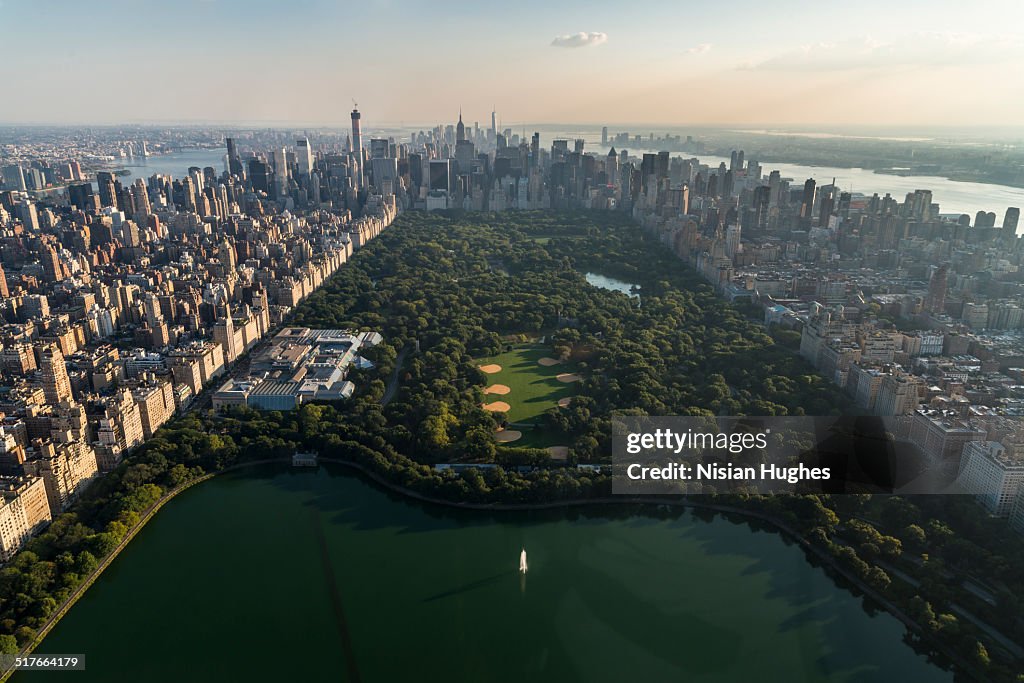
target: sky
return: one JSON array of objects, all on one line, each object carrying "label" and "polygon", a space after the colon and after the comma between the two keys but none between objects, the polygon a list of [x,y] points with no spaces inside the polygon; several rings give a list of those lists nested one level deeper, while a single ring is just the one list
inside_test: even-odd
[{"label": "sky", "polygon": [[517,2],[398,0],[132,0],[0,0],[0,70],[3,80],[0,122],[12,123],[284,123],[345,126],[354,99],[368,120],[392,124],[449,122],[462,110],[466,121],[486,122],[495,107],[503,124],[545,123],[752,126],[1020,126],[1024,120],[1024,4],[1018,0],[860,0],[853,2],[659,0],[635,2],[521,0]]}]

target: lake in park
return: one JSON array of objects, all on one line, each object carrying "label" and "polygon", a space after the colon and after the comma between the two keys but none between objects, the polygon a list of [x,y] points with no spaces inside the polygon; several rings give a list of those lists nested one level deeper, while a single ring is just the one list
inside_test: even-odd
[{"label": "lake in park", "polygon": [[611,277],[591,272],[587,272],[584,276],[588,283],[593,286],[603,289],[620,292],[632,297],[640,298],[640,286]]}]

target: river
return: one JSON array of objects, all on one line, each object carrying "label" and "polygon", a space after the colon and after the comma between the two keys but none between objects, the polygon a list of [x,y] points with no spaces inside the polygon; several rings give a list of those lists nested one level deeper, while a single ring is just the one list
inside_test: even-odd
[{"label": "river", "polygon": [[185,177],[189,167],[213,167],[218,176],[225,171],[226,148],[207,149],[203,148],[192,148],[176,152],[122,160],[111,165],[111,168],[128,170],[129,174],[118,176],[123,185],[131,184],[137,178],[146,179],[155,174],[170,175],[177,179]]},{"label": "river", "polygon": [[[491,514],[423,505],[381,490],[343,469],[293,470],[270,466],[218,476],[179,495],[156,516],[37,648],[38,654],[85,653],[87,670],[70,676],[77,682],[215,682],[243,680],[354,681],[642,681],[949,681],[953,678],[903,643],[903,626],[888,613],[865,610],[862,602],[807,561],[802,550],[775,534],[719,518],[706,521],[689,512],[672,512],[669,519],[618,513],[613,509]],[[528,551],[529,574],[517,573],[521,547]],[[33,672],[15,676],[18,683],[54,676]]]}]

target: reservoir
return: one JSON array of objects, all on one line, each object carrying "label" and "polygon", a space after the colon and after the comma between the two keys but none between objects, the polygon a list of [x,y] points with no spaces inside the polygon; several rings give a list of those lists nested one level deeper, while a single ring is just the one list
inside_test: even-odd
[{"label": "reservoir", "polygon": [[[747,524],[678,510],[654,516],[612,507],[509,513],[472,512],[418,503],[384,491],[335,465],[307,471],[264,465],[220,476],[186,491],[163,508],[38,647],[36,654],[85,653],[87,670],[75,674],[26,672],[13,677],[18,683],[44,679],[105,682],[196,683],[240,680],[351,681],[688,681],[952,681],[952,677],[903,642],[903,627],[894,617],[871,608],[807,561],[802,550],[777,534],[753,529]],[[529,573],[518,572],[522,549],[529,554]]]}]

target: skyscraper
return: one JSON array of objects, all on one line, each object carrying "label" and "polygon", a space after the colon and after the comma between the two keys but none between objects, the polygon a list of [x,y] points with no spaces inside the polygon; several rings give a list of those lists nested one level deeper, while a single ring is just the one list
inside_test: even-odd
[{"label": "skyscraper", "polygon": [[410,153],[408,158],[410,182],[417,187],[423,184],[423,163],[422,156],[418,153]]},{"label": "skyscraper", "polygon": [[432,159],[429,165],[429,190],[450,191],[451,187],[450,182],[450,164],[448,159]]},{"label": "skyscraper", "polygon": [[814,201],[815,196],[816,182],[812,177],[805,181],[800,210],[800,218],[810,219],[813,211]]},{"label": "skyscraper", "polygon": [[60,350],[54,346],[50,346],[42,350],[40,368],[44,395],[47,403],[54,406],[66,399],[72,399],[72,390],[64,358]]},{"label": "skyscraper", "polygon": [[354,108],[351,113],[352,137],[352,151],[355,158],[355,185],[356,189],[362,189],[363,185],[363,157],[361,139],[361,129],[360,125],[361,115],[357,108]]},{"label": "skyscraper", "polygon": [[290,176],[290,169],[288,164],[287,151],[285,148],[273,149],[271,155],[274,168],[274,197],[281,198],[287,195],[288,187],[288,183]]},{"label": "skyscraper", "polygon": [[64,278],[63,267],[56,251],[50,244],[43,247],[40,259],[44,269],[44,276],[48,282],[56,282]]},{"label": "skyscraper", "polygon": [[237,153],[237,149],[233,138],[229,137],[226,140],[228,163],[228,170],[229,174],[240,177],[242,177],[245,170]]},{"label": "skyscraper", "polygon": [[239,350],[236,344],[236,340],[232,312],[229,304],[225,304],[225,315],[214,324],[213,333],[213,340],[222,346],[224,354],[225,363],[231,363],[238,357]]},{"label": "skyscraper", "polygon": [[605,169],[607,176],[609,185],[614,186],[618,185],[619,173],[619,160],[615,148],[611,147],[606,159],[605,165]]},{"label": "skyscraper", "polygon": [[151,207],[145,182],[139,177],[129,189],[132,202],[133,215],[138,219],[143,219],[151,213]]},{"label": "skyscraper", "polygon": [[87,211],[93,210],[95,207],[93,200],[93,195],[91,183],[71,183],[68,187],[69,202],[80,210]]},{"label": "skyscraper", "polygon": [[666,151],[658,151],[655,167],[655,173],[659,179],[664,179],[669,177],[670,165],[670,154]]},{"label": "skyscraper", "polygon": [[21,202],[18,206],[18,216],[20,217],[25,228],[33,232],[38,232],[40,229],[38,211],[35,203],[27,199]]},{"label": "skyscraper", "polygon": [[101,171],[97,173],[97,185],[102,207],[116,206],[116,193],[113,174],[106,171]]},{"label": "skyscraper", "polygon": [[466,140],[465,130],[465,126],[462,120],[462,113],[460,109],[458,122],[456,128],[456,141],[458,142]]},{"label": "skyscraper", "polygon": [[645,194],[648,190],[648,186],[650,181],[650,177],[655,174],[657,163],[657,155],[650,153],[643,153],[640,167],[642,183],[642,190]]},{"label": "skyscraper", "polygon": [[24,172],[21,166],[17,165],[4,166],[2,173],[3,186],[7,189],[18,191],[25,191],[27,188]]},{"label": "skyscraper", "polygon": [[779,205],[781,200],[781,173],[777,170],[772,170],[769,175],[769,206],[773,207]]},{"label": "skyscraper", "polygon": [[[469,174],[472,172],[474,157],[475,159],[475,148],[474,143],[462,137],[457,140],[455,148],[455,157],[457,164],[457,172],[462,175]],[[459,130],[461,131],[462,127],[460,116]]]},{"label": "skyscraper", "polygon": [[752,208],[753,210],[753,225],[759,229],[763,229],[767,227],[768,212],[771,202],[771,185],[763,185],[755,188],[753,194]]},{"label": "skyscraper", "polygon": [[311,174],[313,169],[313,156],[310,144],[308,138],[303,137],[296,141],[296,154],[299,174],[307,176]]},{"label": "skyscraper", "polygon": [[1008,207],[1004,216],[1002,227],[1003,230],[1012,234],[1016,233],[1018,226],[1020,214],[1020,209],[1017,207]]},{"label": "skyscraper", "polygon": [[721,191],[721,195],[725,200],[729,200],[732,196],[734,187],[735,178],[733,170],[727,170],[722,179]]},{"label": "skyscraper", "polygon": [[369,155],[371,160],[376,159],[382,159],[389,158],[390,154],[390,147],[389,140],[384,138],[371,138],[369,146]]},{"label": "skyscraper", "polygon": [[929,190],[915,190],[915,192],[908,194],[907,200],[911,205],[911,214],[913,217],[923,221],[927,221],[931,219],[932,192]]},{"label": "skyscraper", "polygon": [[727,226],[725,235],[726,249],[726,254],[730,259],[734,259],[739,252],[741,247],[741,226],[737,224]]},{"label": "skyscraper", "polygon": [[928,293],[924,306],[926,311],[933,314],[940,314],[944,312],[945,298],[947,286],[948,270],[948,264],[941,264],[930,277]]},{"label": "skyscraper", "polygon": [[832,184],[821,188],[820,197],[819,219],[818,223],[820,227],[827,227],[834,208],[835,200],[835,179],[833,178]]},{"label": "skyscraper", "polygon": [[260,191],[269,194],[271,182],[270,179],[271,174],[268,166],[262,159],[253,158],[249,160],[248,169],[248,174],[251,180],[253,190],[258,192]]}]

